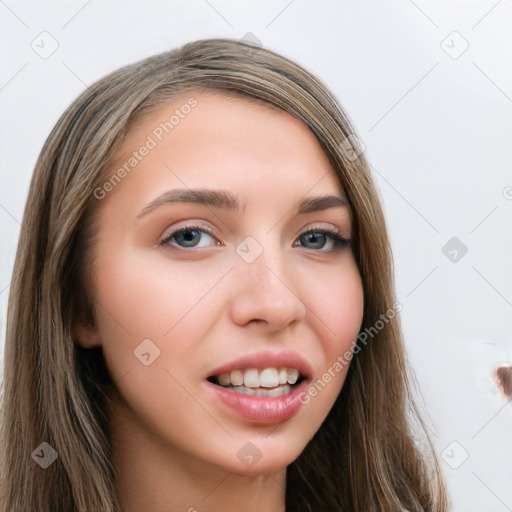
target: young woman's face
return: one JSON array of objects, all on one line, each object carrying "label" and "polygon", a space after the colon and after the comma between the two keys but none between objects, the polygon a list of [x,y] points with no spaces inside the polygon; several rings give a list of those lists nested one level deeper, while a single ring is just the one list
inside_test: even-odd
[{"label": "young woman's face", "polygon": [[[148,116],[129,133],[112,169],[117,175],[96,192],[99,210],[98,235],[95,245],[94,285],[95,325],[79,338],[84,346],[102,345],[107,365],[122,399],[112,413],[113,428],[129,432],[130,438],[151,447],[164,457],[187,464],[209,464],[240,474],[261,474],[282,469],[295,460],[324,421],[342,387],[349,365],[338,363],[358,335],[363,313],[363,289],[352,248],[342,241],[351,237],[351,214],[342,189],[322,149],[305,125],[282,111],[238,99],[196,93],[165,106]],[[314,383],[318,392],[306,393]]]}]

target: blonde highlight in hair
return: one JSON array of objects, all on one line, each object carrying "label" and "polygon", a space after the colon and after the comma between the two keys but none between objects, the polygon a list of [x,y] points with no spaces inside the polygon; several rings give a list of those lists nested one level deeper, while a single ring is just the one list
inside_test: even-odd
[{"label": "blonde highlight in hair", "polygon": [[[112,466],[109,421],[106,408],[116,391],[99,349],[82,349],[73,338],[73,325],[79,316],[93,322],[91,309],[94,298],[87,281],[94,263],[91,253],[94,242],[95,189],[112,172],[111,165],[126,135],[136,123],[164,104],[199,91],[234,96],[279,108],[305,123],[323,146],[354,213],[354,252],[364,287],[364,316],[360,331],[369,328],[395,303],[392,256],[380,201],[364,153],[355,159],[348,158],[341,143],[355,132],[336,99],[316,77],[292,61],[265,48],[230,39],[204,39],[114,71],[85,90],[63,114],[49,136],[36,163],[21,228],[9,298],[0,434],[0,512],[121,512],[116,490],[115,470]],[[432,443],[414,401],[398,313],[354,357],[335,405],[313,439],[287,470],[286,511],[311,511],[420,511],[443,512],[449,509],[447,492]],[[45,470],[38,466],[30,455],[44,441],[58,452],[58,460]],[[414,439],[412,420],[420,426],[423,446]]]}]

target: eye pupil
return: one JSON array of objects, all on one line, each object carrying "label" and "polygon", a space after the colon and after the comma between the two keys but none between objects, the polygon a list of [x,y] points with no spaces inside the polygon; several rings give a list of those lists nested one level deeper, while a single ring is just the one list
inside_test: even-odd
[{"label": "eye pupil", "polygon": [[323,247],[325,244],[325,235],[321,233],[306,233],[308,234],[304,235],[308,240],[308,242],[320,247]]},{"label": "eye pupil", "polygon": [[185,243],[188,246],[195,245],[194,243],[190,244],[190,242],[198,242],[200,237],[200,232],[197,230],[186,230],[174,235],[176,236],[176,240],[179,244],[180,241]]}]

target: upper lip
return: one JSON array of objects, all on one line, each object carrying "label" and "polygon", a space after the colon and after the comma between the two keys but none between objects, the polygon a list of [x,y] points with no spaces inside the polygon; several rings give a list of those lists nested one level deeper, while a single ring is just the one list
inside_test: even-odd
[{"label": "upper lip", "polygon": [[310,363],[298,353],[289,351],[278,352],[266,351],[261,351],[239,357],[215,369],[208,377],[212,377],[238,369],[242,370],[252,368],[260,370],[267,368],[275,368],[279,369],[284,367],[297,369],[301,375],[307,379],[311,377],[313,372]]}]

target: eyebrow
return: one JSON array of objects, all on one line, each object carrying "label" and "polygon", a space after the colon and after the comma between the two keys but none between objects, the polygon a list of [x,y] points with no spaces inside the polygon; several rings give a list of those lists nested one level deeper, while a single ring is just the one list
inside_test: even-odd
[{"label": "eyebrow", "polygon": [[[165,193],[150,202],[136,217],[141,218],[152,211],[165,205],[179,203],[198,204],[231,210],[239,213],[241,208],[240,203],[236,196],[231,191],[207,189],[177,189]],[[297,205],[296,214],[303,214],[331,209],[332,208],[349,207],[347,199],[341,196],[327,195],[305,198]]]},{"label": "eyebrow", "polygon": [[333,208],[348,207],[348,202],[346,198],[337,196],[329,195],[307,198],[303,199],[299,204],[297,209],[297,213],[302,214],[319,211],[325,210]]}]

